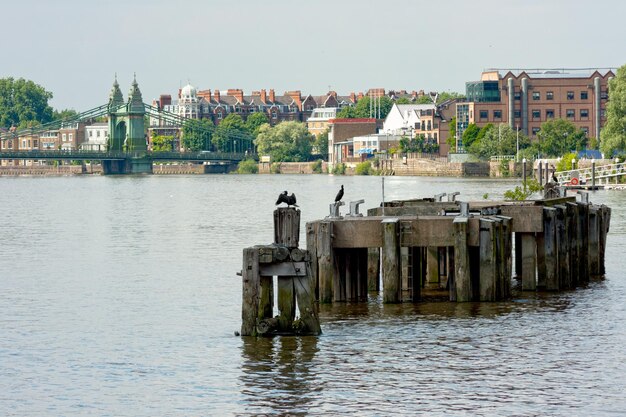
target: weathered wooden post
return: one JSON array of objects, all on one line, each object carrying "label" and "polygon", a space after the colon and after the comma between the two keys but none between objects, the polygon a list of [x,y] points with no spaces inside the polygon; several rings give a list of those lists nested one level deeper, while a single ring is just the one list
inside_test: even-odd
[{"label": "weathered wooden post", "polygon": [[570,238],[570,264],[571,284],[574,289],[579,283],[579,271],[580,267],[579,263],[580,259],[580,246],[582,239],[582,231],[579,231],[578,226],[579,220],[578,205],[574,202],[566,202],[568,222],[568,230]]},{"label": "weathered wooden post", "polygon": [[368,291],[380,291],[380,248],[367,248],[367,275]]},{"label": "weathered wooden post", "polygon": [[549,207],[544,207],[543,212],[544,231],[543,236],[543,241],[544,265],[542,268],[544,271],[544,279],[545,289],[549,291],[558,291],[559,287],[557,267],[558,265],[556,239],[556,217],[557,209]]},{"label": "weathered wooden post", "polygon": [[318,260],[319,294],[319,303],[331,303],[333,299],[333,285],[334,259],[332,245],[332,237],[333,223],[329,221],[323,221],[318,224],[317,250]]},{"label": "weathered wooden post", "polygon": [[569,252],[570,248],[568,231],[567,212],[566,206],[562,205],[556,205],[553,207],[557,210],[556,219],[556,240],[557,246],[558,268],[559,289],[571,289],[571,277],[569,269]]},{"label": "weathered wooden post", "polygon": [[318,222],[313,222],[311,223],[307,223],[306,237],[307,251],[309,252],[310,260],[310,272],[311,278],[310,285],[310,289],[309,289],[314,296],[315,300],[319,299],[319,280],[318,271],[317,240],[317,230]]},{"label": "weathered wooden post", "polygon": [[588,231],[588,222],[589,204],[585,203],[578,203],[578,227],[580,239],[579,246],[579,279],[581,284],[589,283],[589,270]]},{"label": "weathered wooden post", "polygon": [[410,264],[411,268],[410,269],[411,274],[410,278],[411,288],[411,300],[414,302],[421,301],[421,292],[422,284],[424,279],[424,275],[423,247],[409,247],[411,255]]},{"label": "weathered wooden post", "polygon": [[611,209],[605,205],[601,205],[599,212],[599,219],[600,223],[599,232],[599,265],[601,274],[605,274],[605,263],[606,243],[606,239],[610,226],[610,221]]},{"label": "weathered wooden post", "polygon": [[501,221],[502,225],[503,243],[501,258],[502,265],[504,266],[502,280],[502,293],[498,295],[500,299],[508,299],[511,295],[512,262],[512,228],[513,218],[505,216],[497,216]]},{"label": "weathered wooden post", "polygon": [[521,233],[522,251],[522,290],[529,290],[533,291],[536,290],[536,241],[534,233]]},{"label": "weathered wooden post", "polygon": [[468,217],[458,216],[453,220],[454,236],[454,249],[455,253],[454,260],[455,276],[454,274],[456,292],[454,301],[461,302],[467,302],[472,300],[472,291],[470,271],[470,263],[468,245]]},{"label": "weathered wooden post", "polygon": [[252,247],[243,249],[243,258],[242,281],[243,285],[242,310],[242,317],[241,336],[256,336],[256,326],[258,313],[259,295],[259,283],[260,279],[259,270],[259,253],[257,248]]},{"label": "weathered wooden post", "polygon": [[426,254],[427,258],[426,262],[427,272],[427,279],[426,284],[429,286],[439,286],[439,251],[437,247],[426,247]]},{"label": "weathered wooden post", "polygon": [[588,241],[589,271],[591,276],[596,276],[600,274],[599,257],[600,234],[599,210],[597,206],[593,205],[589,207]]},{"label": "weathered wooden post", "polygon": [[486,218],[479,219],[479,240],[480,244],[479,251],[480,255],[479,290],[479,301],[495,301],[496,295],[496,261],[497,263],[496,253],[494,221]]},{"label": "weathered wooden post", "polygon": [[401,301],[401,273],[400,256],[399,219],[395,218],[387,218],[382,221],[383,231],[382,267],[383,275],[383,303],[397,303]]}]

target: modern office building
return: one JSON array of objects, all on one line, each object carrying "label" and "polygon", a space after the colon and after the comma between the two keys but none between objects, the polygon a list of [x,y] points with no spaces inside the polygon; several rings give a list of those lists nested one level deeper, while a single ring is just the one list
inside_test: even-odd
[{"label": "modern office building", "polygon": [[558,118],[569,120],[591,137],[599,138],[600,129],[606,121],[605,113],[608,96],[608,82],[614,75],[613,69],[521,69],[513,70],[494,69],[483,72],[480,80],[466,83],[466,102],[457,103],[456,112],[458,138],[471,122],[481,127],[489,123],[495,124],[506,123],[528,135],[531,139],[536,139],[542,123]]}]

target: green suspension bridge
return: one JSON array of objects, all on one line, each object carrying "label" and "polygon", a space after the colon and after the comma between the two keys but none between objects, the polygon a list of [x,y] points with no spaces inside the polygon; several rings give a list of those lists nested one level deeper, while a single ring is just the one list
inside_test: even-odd
[{"label": "green suspension bridge", "polygon": [[[0,160],[69,161],[101,161],[104,175],[123,174],[151,173],[153,162],[181,161],[186,162],[196,162],[230,166],[235,165],[245,158],[257,159],[250,135],[234,130],[222,131],[219,145],[214,141],[215,127],[198,123],[193,119],[188,119],[144,103],[136,80],[133,81],[127,102],[125,102],[118,84],[115,79],[108,103],[83,112],[73,117],[48,123],[32,128],[17,130],[0,134]],[[105,116],[108,121],[108,136],[106,144],[106,151],[43,149],[20,150],[18,141],[25,136],[31,138],[81,122],[88,122]],[[202,134],[205,138],[202,151],[190,152],[157,152],[148,150],[145,121],[148,116],[158,121],[159,126],[175,129],[184,127],[189,134]]]}]

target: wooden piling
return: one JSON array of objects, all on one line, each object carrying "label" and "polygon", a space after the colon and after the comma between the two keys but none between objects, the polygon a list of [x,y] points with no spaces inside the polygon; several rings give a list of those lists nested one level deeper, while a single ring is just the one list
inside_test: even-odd
[{"label": "wooden piling", "polygon": [[568,223],[566,218],[567,210],[566,206],[560,205],[556,205],[553,207],[557,210],[556,217],[556,241],[558,264],[558,271],[559,289],[571,289],[571,277],[569,271],[569,244]]},{"label": "wooden piling", "polygon": [[599,257],[600,245],[600,234],[599,207],[595,206],[590,206],[589,210],[588,239],[589,266],[590,276],[595,276],[600,275],[600,261]]},{"label": "wooden piling", "polygon": [[383,278],[383,303],[397,303],[401,301],[401,276],[399,228],[399,220],[395,217],[382,220],[383,234],[382,264]]},{"label": "wooden piling", "polygon": [[305,277],[294,277],[294,287],[296,295],[298,308],[300,315],[300,319],[302,323],[301,334],[317,335],[321,334],[321,328],[315,305],[315,296],[311,291],[310,281],[313,277],[309,274]]},{"label": "wooden piling", "polygon": [[482,218],[479,220],[480,264],[479,301],[496,301],[496,265],[497,259],[496,254],[496,250],[494,221],[490,219]]},{"label": "wooden piling", "polygon": [[357,288],[358,297],[359,301],[368,301],[368,249],[366,248],[357,249],[358,253],[357,282],[358,284]]},{"label": "wooden piling", "polygon": [[468,221],[468,217],[458,217],[453,220],[454,234],[454,280],[455,296],[453,301],[466,302],[472,300],[472,282],[470,276],[470,264],[469,253],[467,245]]},{"label": "wooden piling", "polygon": [[515,240],[515,263],[516,279],[521,279],[522,275],[522,241],[520,232],[515,232],[514,238]]},{"label": "wooden piling", "polygon": [[557,212],[556,208],[546,207],[543,210],[544,233],[543,231],[543,255],[544,253],[542,270],[544,271],[544,278],[543,282],[547,291],[559,291],[558,270],[557,271],[558,263],[556,241],[556,216]]},{"label": "wooden piling", "polygon": [[528,290],[532,291],[536,290],[536,239],[534,233],[521,233],[522,253],[522,290]]},{"label": "wooden piling", "polygon": [[580,232],[581,230],[580,236],[581,240],[579,248],[579,279],[581,284],[585,284],[589,282],[589,249],[588,245],[589,223],[589,204],[583,203],[578,203],[579,207],[578,214],[579,212],[578,225]]},{"label": "wooden piling", "polygon": [[501,285],[502,292],[498,296],[499,299],[506,299],[510,298],[511,294],[512,264],[512,226],[513,220],[511,217],[503,216],[496,216],[501,220],[503,245],[500,261],[503,265],[502,278],[502,287]]},{"label": "wooden piling", "polygon": [[299,246],[300,226],[300,210],[294,207],[282,207],[276,209],[274,212],[274,242],[277,244],[283,245],[289,248],[294,248]]},{"label": "wooden piling", "polygon": [[295,318],[295,309],[296,311],[294,288],[293,277],[287,276],[279,276],[277,279],[277,304],[279,311],[278,322],[278,326],[281,331],[290,331],[293,325],[293,322]]},{"label": "wooden piling", "polygon": [[318,222],[306,223],[306,239],[307,249],[310,258],[309,265],[309,270],[310,278],[309,282],[311,286],[309,290],[314,295],[315,299],[319,299],[318,270],[317,243],[317,230]]},{"label": "wooden piling", "polygon": [[321,303],[331,303],[333,299],[333,280],[334,264],[332,244],[332,237],[333,223],[328,221],[323,221],[318,224],[317,250],[318,260],[319,301]]},{"label": "wooden piling", "polygon": [[273,276],[260,276],[259,295],[258,316],[260,319],[271,318],[273,317],[274,301],[274,295]]},{"label": "wooden piling", "polygon": [[367,253],[367,275],[368,291],[380,291],[380,248],[376,247],[377,248],[368,248]]},{"label": "wooden piling", "polygon": [[242,297],[242,317],[241,336],[256,336],[256,326],[258,311],[258,291],[260,278],[259,273],[259,254],[257,248],[245,248],[243,251],[243,258],[242,281],[243,286]]},{"label": "wooden piling", "polygon": [[570,265],[571,288],[578,286],[579,280],[579,274],[580,244],[582,240],[581,231],[578,230],[579,215],[578,212],[578,204],[571,202],[566,203],[567,210],[568,228],[570,247],[569,255]]},{"label": "wooden piling", "polygon": [[599,231],[599,264],[600,274],[605,274],[605,263],[606,243],[606,239],[610,226],[610,221],[611,209],[605,205],[601,205],[599,212],[599,224],[600,222]]},{"label": "wooden piling", "polygon": [[411,254],[410,259],[410,297],[413,302],[421,301],[423,283],[425,275],[424,270],[425,270],[423,258],[423,247],[410,247],[409,249]]},{"label": "wooden piling", "polygon": [[426,248],[427,258],[427,278],[426,285],[430,287],[439,287],[439,248],[430,246]]},{"label": "wooden piling", "polygon": [[333,297],[333,302],[342,302],[346,301],[346,293],[345,258],[345,254],[348,251],[344,249],[338,249],[334,248],[336,249],[332,249],[333,255],[333,275],[332,279]]}]

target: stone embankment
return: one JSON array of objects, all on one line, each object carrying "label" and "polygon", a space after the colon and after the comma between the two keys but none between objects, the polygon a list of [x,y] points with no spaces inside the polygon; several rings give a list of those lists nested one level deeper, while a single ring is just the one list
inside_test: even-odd
[{"label": "stone embankment", "polygon": [[0,176],[62,176],[73,175],[96,174],[101,174],[102,172],[101,166],[62,165],[57,166],[39,165],[34,165],[30,166],[0,166]]}]

